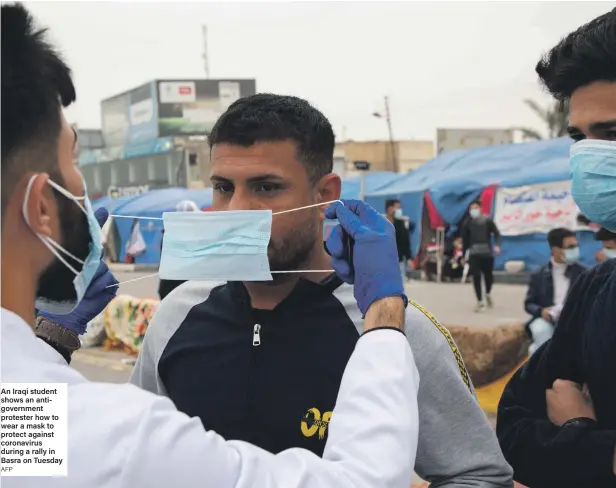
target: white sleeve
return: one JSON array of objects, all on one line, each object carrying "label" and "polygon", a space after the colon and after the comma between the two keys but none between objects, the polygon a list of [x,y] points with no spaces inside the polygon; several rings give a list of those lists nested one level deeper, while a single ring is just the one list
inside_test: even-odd
[{"label": "white sleeve", "polygon": [[329,426],[328,439],[322,459],[307,450],[295,448],[274,455],[247,443],[239,441],[226,441],[213,432],[205,432],[198,418],[191,419],[175,410],[167,398],[157,397],[132,431],[132,453],[124,459],[121,487],[148,488],[152,486],[181,486],[185,488],[397,488],[408,488],[411,483],[418,439],[418,411],[417,398],[419,375],[406,336],[396,331],[379,329],[360,338],[344,373],[336,405]]}]

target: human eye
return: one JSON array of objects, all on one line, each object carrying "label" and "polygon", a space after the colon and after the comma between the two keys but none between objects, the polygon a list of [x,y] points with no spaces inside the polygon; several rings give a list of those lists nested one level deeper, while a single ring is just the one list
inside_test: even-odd
[{"label": "human eye", "polygon": [[282,189],[282,185],[275,183],[266,182],[264,183],[260,183],[255,187],[255,191],[259,193],[271,193],[279,191]]},{"label": "human eye", "polygon": [[232,184],[227,182],[218,182],[213,185],[213,190],[218,193],[225,194],[232,192],[234,188]]}]

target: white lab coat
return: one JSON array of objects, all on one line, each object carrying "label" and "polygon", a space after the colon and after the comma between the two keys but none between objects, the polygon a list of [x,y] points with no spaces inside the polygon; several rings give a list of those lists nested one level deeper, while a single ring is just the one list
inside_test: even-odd
[{"label": "white lab coat", "polygon": [[2,477],[2,488],[249,488],[409,488],[411,481],[418,439],[418,418],[417,395],[419,376],[407,339],[397,331],[385,330],[371,332],[360,339],[344,373],[336,406],[328,428],[329,436],[322,459],[307,450],[294,448],[275,455],[242,441],[226,441],[214,432],[206,431],[198,418],[191,418],[177,411],[169,399],[149,393],[129,384],[107,384],[90,382],[68,365],[56,351],[35,337],[31,328],[12,312],[2,309],[1,321],[1,382],[64,382],[68,384],[69,431],[68,476],[64,478]]}]

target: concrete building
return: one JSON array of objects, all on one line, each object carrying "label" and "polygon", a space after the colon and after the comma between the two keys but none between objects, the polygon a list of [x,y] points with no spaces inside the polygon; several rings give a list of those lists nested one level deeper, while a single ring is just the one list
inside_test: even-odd
[{"label": "concrete building", "polygon": [[208,79],[204,80],[154,80],[128,91],[101,101],[101,132],[85,131],[83,135],[86,144],[81,144],[78,159],[92,199],[111,193],[115,194],[174,186],[182,186],[194,188],[209,186],[210,162],[207,135],[220,115],[237,99],[257,93],[255,79]]},{"label": "concrete building", "polygon": [[469,149],[493,145],[514,143],[514,129],[437,129],[437,154],[447,151],[462,149]]},{"label": "concrete building", "polygon": [[352,176],[357,173],[352,163],[357,160],[364,160],[371,163],[371,171],[391,171],[401,173],[412,171],[435,156],[433,141],[405,140],[394,141],[393,148],[395,158],[392,158],[392,144],[388,141],[344,141],[336,144],[336,150],[344,154],[346,161],[346,167],[345,176]]}]

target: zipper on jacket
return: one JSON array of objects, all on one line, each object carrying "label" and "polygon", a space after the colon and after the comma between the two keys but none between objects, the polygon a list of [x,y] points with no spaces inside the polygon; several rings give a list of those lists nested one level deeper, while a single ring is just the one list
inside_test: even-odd
[{"label": "zipper on jacket", "polygon": [[261,325],[259,324],[255,324],[253,330],[253,340],[252,344],[254,348],[261,345],[261,339],[260,335]]}]

